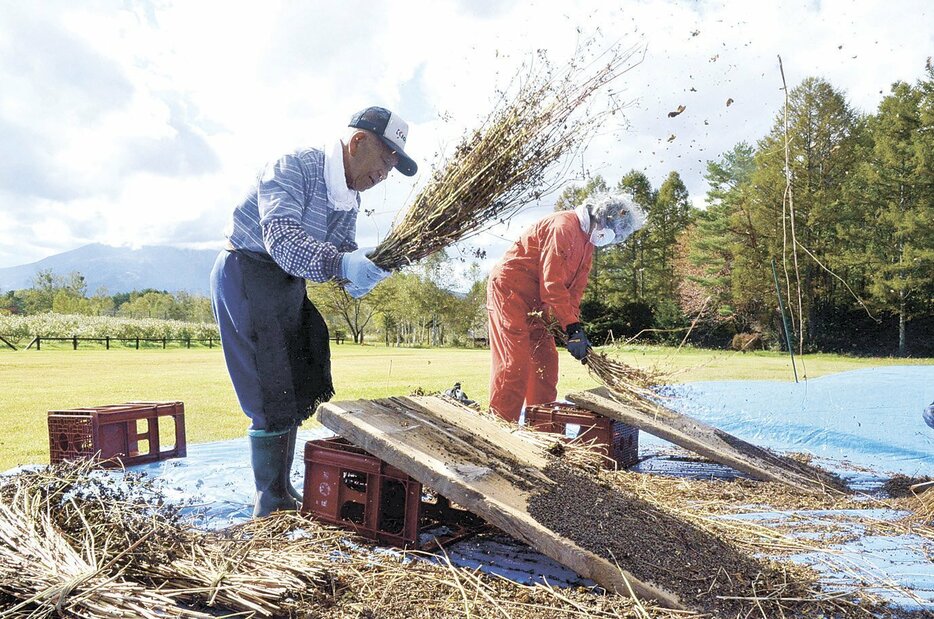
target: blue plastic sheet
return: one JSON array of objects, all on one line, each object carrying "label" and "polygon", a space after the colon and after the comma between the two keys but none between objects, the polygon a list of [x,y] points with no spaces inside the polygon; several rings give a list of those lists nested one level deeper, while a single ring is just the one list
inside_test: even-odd
[{"label": "blue plastic sheet", "polygon": [[791,451],[806,452],[819,457],[869,468],[880,474],[900,473],[911,476],[934,476],[934,429],[927,426],[922,417],[925,407],[934,397],[934,366],[893,366],[860,370],[821,377],[798,383],[767,381],[724,381],[691,383],[665,389],[666,405],[755,444],[785,452]]},{"label": "blue plastic sheet", "polygon": [[[893,472],[915,475],[934,475],[934,431],[922,421],[922,411],[934,396],[934,366],[905,366],[861,370],[824,377],[797,384],[761,381],[726,381],[693,383],[664,389],[665,404],[749,441],[775,450],[808,452],[818,457],[818,463],[843,475],[852,486],[873,492]],[[859,534],[861,526],[844,511],[743,514],[735,517],[777,524],[788,518],[827,519],[840,525],[828,533],[849,532],[854,540],[833,546],[834,561],[827,562],[827,553],[804,553],[793,558],[820,571],[827,588],[851,589],[859,585],[857,573],[889,586],[874,587],[874,592],[906,608],[934,609],[934,543],[913,535],[886,537]],[[228,441],[189,445],[187,458],[131,467],[159,479],[168,500],[194,505],[185,508],[197,526],[217,529],[248,520],[252,509],[253,484],[246,437]],[[593,585],[566,568],[517,541],[501,534],[488,534],[459,542],[446,550],[452,564],[489,571],[527,584],[546,581],[554,585]],[[742,475],[714,463],[670,456],[672,445],[641,432],[639,471],[727,479]],[[293,485],[301,489],[304,472],[303,447],[306,440],[333,435],[316,424],[305,424],[312,427],[300,431],[292,474]],[[889,510],[871,515],[881,519],[905,516]]]}]

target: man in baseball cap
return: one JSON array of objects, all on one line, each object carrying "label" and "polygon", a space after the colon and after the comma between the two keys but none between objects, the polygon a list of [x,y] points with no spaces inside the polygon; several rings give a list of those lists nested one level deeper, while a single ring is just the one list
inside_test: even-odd
[{"label": "man in baseball cap", "polygon": [[353,298],[361,298],[389,274],[367,258],[368,248],[358,248],[355,238],[360,193],[383,181],[394,167],[407,177],[416,174],[417,166],[405,152],[409,126],[399,116],[382,107],[369,107],[352,116],[348,135],[322,149],[305,147],[268,164],[244,199],[234,210],[226,248],[217,258],[211,276],[212,305],[219,328],[226,363],[240,406],[251,422],[248,434],[256,490],[253,517],[263,517],[274,511],[295,509],[302,497],[290,482],[298,426],[334,394],[330,363],[329,336],[326,323],[306,295],[306,281],[339,281]]},{"label": "man in baseball cap", "polygon": [[403,175],[412,176],[417,173],[417,165],[404,151],[408,134],[408,125],[402,118],[386,109],[381,107],[369,107],[355,114],[349,123],[349,127],[367,130],[377,135],[394,153],[399,160],[394,167]]}]

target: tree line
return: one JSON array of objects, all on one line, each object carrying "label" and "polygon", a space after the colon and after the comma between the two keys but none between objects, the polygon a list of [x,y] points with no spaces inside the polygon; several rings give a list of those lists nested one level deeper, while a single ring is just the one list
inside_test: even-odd
[{"label": "tree line", "polygon": [[[724,347],[738,334],[773,348],[785,346],[778,296],[786,303],[790,342],[798,352],[829,351],[867,354],[934,355],[934,68],[929,58],[922,78],[912,84],[897,81],[872,115],[858,113],[840,90],[821,78],[809,77],[787,93],[787,106],[777,106],[771,130],[754,144],[740,143],[707,164],[704,208],[695,208],[678,171],[671,171],[657,188],[643,172],[632,169],[612,185],[600,176],[565,189],[557,199],[556,210],[573,208],[597,191],[613,190],[627,193],[647,211],[647,225],[623,244],[596,250],[593,269],[581,308],[583,320],[597,343],[623,338]],[[466,293],[453,292],[457,279],[448,258],[442,255],[394,274],[361,300],[352,299],[334,284],[309,284],[308,292],[335,334],[357,343],[378,341],[387,345],[428,346],[484,344],[486,339],[485,280],[474,265]],[[78,272],[63,277],[46,270],[37,274],[32,288],[0,294],[0,312],[27,314],[48,312],[212,322],[210,301],[197,295],[150,290],[111,295],[102,290],[88,297],[84,277]]]},{"label": "tree line", "polygon": [[[647,226],[620,246],[598,250],[582,309],[585,321],[602,336],[642,336],[680,342],[692,325],[690,340],[722,346],[736,333],[750,333],[777,347],[783,343],[778,293],[787,305],[792,344],[797,350],[909,355],[934,355],[934,68],[929,58],[923,78],[912,84],[896,82],[873,115],[858,114],[840,91],[821,78],[809,77],[788,93],[787,109],[778,109],[771,131],[754,145],[740,143],[707,165],[705,209],[693,209],[682,178],[673,171],[656,190],[641,171],[626,173],[613,188],[631,195],[648,213]],[[559,198],[556,209],[574,208],[595,191],[610,187],[598,176],[582,186],[569,187]]]},{"label": "tree line", "polygon": [[210,301],[204,296],[181,291],[173,293],[151,289],[121,293],[111,295],[103,287],[89,296],[84,275],[76,270],[66,275],[55,274],[50,268],[35,273],[31,288],[10,291],[0,294],[0,314],[21,315],[34,315],[48,312],[67,315],[104,316],[139,319],[150,318],[198,323],[209,323],[214,321]]},{"label": "tree line", "polygon": [[[333,337],[358,343],[379,341],[392,346],[457,346],[484,345],[486,340],[485,284],[475,264],[468,276],[473,285],[465,294],[451,290],[456,280],[451,262],[442,254],[416,267],[394,274],[363,299],[355,301],[334,284],[308,284],[308,294],[328,323]],[[201,295],[180,292],[172,293],[150,289],[110,295],[103,289],[88,296],[85,278],[79,271],[60,276],[49,269],[37,273],[30,288],[0,293],[0,316],[39,316],[50,314],[69,317],[69,321],[21,321],[0,335],[33,336],[37,334],[70,336],[90,329],[96,334],[115,336],[125,330],[122,323],[105,323],[90,320],[91,316],[112,317],[123,319],[159,319],[177,330],[174,321],[197,324],[214,323],[210,299]],[[111,324],[115,332],[106,334],[106,324]],[[156,327],[146,326],[146,334]],[[82,323],[81,316],[90,317]]]}]

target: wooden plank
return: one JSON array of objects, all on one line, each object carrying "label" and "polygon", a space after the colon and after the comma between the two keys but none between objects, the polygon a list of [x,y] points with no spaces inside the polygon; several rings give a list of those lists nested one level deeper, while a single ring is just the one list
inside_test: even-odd
[{"label": "wooden plank", "polygon": [[[428,396],[430,397],[415,397],[393,398],[409,408],[422,412],[453,426],[463,427],[463,423],[469,423],[471,434],[489,437],[497,436],[497,441],[494,448],[508,458],[514,458],[530,466],[544,468],[549,462],[540,449],[515,435],[515,431],[505,432],[502,423],[494,420],[488,416],[477,414],[461,405],[449,400]],[[489,445],[486,444],[484,453],[488,453]]]},{"label": "wooden plank", "polygon": [[748,474],[759,480],[779,482],[810,493],[823,494],[837,494],[846,492],[845,487],[828,473],[786,457],[777,455],[688,416],[656,404],[653,408],[656,412],[652,414],[641,411],[618,400],[608,389],[602,387],[588,391],[569,394],[566,398],[580,407],[633,426],[718,462]]},{"label": "wooden plank", "polygon": [[642,581],[632,574],[541,524],[528,514],[528,504],[532,491],[554,483],[541,469],[548,461],[544,454],[502,426],[469,409],[439,398],[414,397],[369,401],[363,400],[326,403],[318,408],[317,417],[323,425],[489,522],[585,577],[593,580],[609,591],[656,600],[658,604],[672,608],[684,608],[676,594],[652,583]]}]

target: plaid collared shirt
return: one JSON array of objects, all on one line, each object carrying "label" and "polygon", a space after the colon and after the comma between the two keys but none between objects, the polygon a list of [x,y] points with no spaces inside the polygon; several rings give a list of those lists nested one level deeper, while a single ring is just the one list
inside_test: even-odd
[{"label": "plaid collared shirt", "polygon": [[357,250],[355,238],[357,211],[336,211],[328,200],[323,151],[316,149],[304,149],[284,156],[267,166],[242,203],[234,209],[232,217],[232,231],[227,237],[234,249],[242,249],[270,256],[281,268],[290,274],[317,282],[322,282],[340,276],[341,253]]}]

